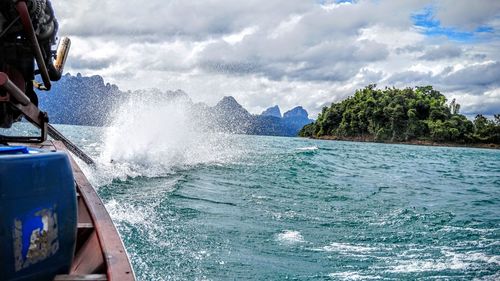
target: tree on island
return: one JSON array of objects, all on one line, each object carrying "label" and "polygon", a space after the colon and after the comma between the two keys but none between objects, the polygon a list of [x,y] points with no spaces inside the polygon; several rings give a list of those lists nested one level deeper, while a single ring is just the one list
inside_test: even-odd
[{"label": "tree on island", "polygon": [[393,88],[377,89],[375,85],[369,85],[363,89],[356,91],[354,95],[338,103],[332,103],[330,107],[324,107],[314,123],[304,126],[299,135],[305,137],[331,137],[341,139],[353,139],[401,142],[418,140],[440,142],[465,143],[500,143],[500,115],[495,115],[495,120],[489,120],[481,115],[476,116],[474,123],[459,113],[460,106],[454,99],[448,106],[446,97],[431,86],[400,89]]}]

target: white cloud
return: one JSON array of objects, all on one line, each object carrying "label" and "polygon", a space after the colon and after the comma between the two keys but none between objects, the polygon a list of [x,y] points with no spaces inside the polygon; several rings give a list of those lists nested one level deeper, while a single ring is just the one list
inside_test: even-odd
[{"label": "white cloud", "polygon": [[493,115],[499,113],[500,103],[500,88],[495,89],[490,91],[485,92],[484,95],[478,96],[465,93],[453,93],[450,98],[454,98],[463,102],[467,105],[466,107],[461,109],[461,112],[467,115],[473,116],[479,113],[486,115]]},{"label": "white cloud", "polygon": [[[314,115],[325,105],[343,98],[368,84],[412,86],[430,83],[450,97],[456,97],[462,108],[469,110],[481,110],[481,99],[469,98],[485,96],[485,102],[497,106],[499,97],[490,93],[498,91],[500,48],[498,1],[480,1],[472,6],[469,1],[423,0],[362,0],[338,4],[331,0],[321,5],[318,1],[288,0],[254,0],[242,1],[216,0],[204,1],[152,0],[144,2],[120,0],[89,0],[59,1],[54,0],[53,4],[60,22],[60,36],[68,35],[74,38],[67,71],[102,75],[105,79],[127,90],[154,87],[169,89],[181,88],[190,94],[195,101],[205,101],[213,104],[225,95],[232,95],[253,113],[260,113],[265,107],[277,104],[285,110],[296,105],[302,105]],[[430,5],[435,8],[435,16],[443,25],[469,31],[488,24],[492,30],[475,42],[455,42],[444,36],[426,36],[422,29],[414,26],[411,16]]]},{"label": "white cloud", "polygon": [[500,14],[500,1],[496,0],[480,0],[476,1],[464,0],[439,0],[437,3],[437,17],[441,22],[445,26],[461,28],[471,31],[487,24],[491,21],[499,18]]},{"label": "white cloud", "polygon": [[232,34],[225,36],[222,37],[223,40],[228,43],[232,45],[243,41],[245,37],[254,34],[258,29],[258,27],[254,26],[253,27],[249,27],[244,29],[240,32]]}]

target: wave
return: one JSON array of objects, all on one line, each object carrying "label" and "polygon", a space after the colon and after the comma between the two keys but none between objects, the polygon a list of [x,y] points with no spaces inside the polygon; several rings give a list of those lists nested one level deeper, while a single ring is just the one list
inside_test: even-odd
[{"label": "wave", "polygon": [[389,269],[388,272],[399,273],[408,273],[436,271],[453,270],[462,270],[467,269],[471,264],[464,262],[460,260],[442,261],[428,260],[408,260],[406,261],[400,261],[399,264]]},{"label": "wave", "polygon": [[288,230],[284,230],[283,232],[278,234],[277,236],[277,240],[282,243],[287,244],[293,244],[306,242],[305,241],[303,237],[299,231]]},{"label": "wave", "polygon": [[334,242],[329,245],[319,248],[312,249],[316,251],[333,252],[346,253],[350,252],[359,253],[369,253],[380,250],[379,248],[365,245],[357,245],[355,244],[343,243]]},{"label": "wave", "polygon": [[337,272],[328,274],[329,277],[335,280],[373,280],[382,279],[382,277],[381,276],[373,275],[375,276],[359,274],[361,273],[354,271],[348,271],[344,272]]},{"label": "wave", "polygon": [[500,256],[496,255],[491,255],[477,251],[461,252],[456,252],[446,247],[441,247],[441,256],[430,259],[423,254],[409,254],[405,253],[398,256],[398,259],[393,260],[392,263],[387,268],[386,272],[397,273],[410,273],[427,272],[454,271],[475,270],[490,266],[500,266]]},{"label": "wave", "polygon": [[310,146],[306,147],[296,148],[297,150],[306,151],[314,151],[320,149],[316,146]]},{"label": "wave", "polygon": [[105,130],[102,149],[98,159],[98,166],[96,178],[98,186],[111,183],[113,179],[123,180],[136,177],[160,177],[169,175],[176,170],[201,164],[214,163],[226,163],[233,160],[238,154],[238,150],[233,147],[231,137],[225,134],[213,132],[208,128],[207,121],[197,117],[192,101],[184,97],[177,98],[167,97],[157,92],[145,92],[140,95],[133,95],[125,102],[117,106],[109,125]]},{"label": "wave", "polygon": [[[105,205],[107,210],[113,218],[115,220],[121,223],[128,223],[134,225],[145,225],[154,220],[152,216],[154,213],[149,208],[149,206],[137,207],[139,206],[133,206],[129,204],[124,204],[123,202],[119,202],[111,198]],[[130,211],[133,210],[133,212]]]}]

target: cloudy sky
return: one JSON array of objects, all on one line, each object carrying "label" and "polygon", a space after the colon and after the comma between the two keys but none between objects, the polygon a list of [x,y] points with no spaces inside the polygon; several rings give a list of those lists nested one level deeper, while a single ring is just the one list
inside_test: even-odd
[{"label": "cloudy sky", "polygon": [[224,96],[232,95],[252,113],[259,113],[267,107],[278,104],[283,111],[302,104],[314,118],[322,107],[351,95],[355,90],[369,84],[400,87],[424,85],[432,85],[450,99],[455,97],[462,106],[462,113],[471,115],[500,113],[500,0],[372,0],[346,1],[292,0],[248,0],[244,1],[224,0],[151,0],[145,1],[123,0],[52,0],[60,25],[59,36],[70,36],[74,42],[66,70],[74,74],[79,72],[85,75],[101,74],[107,82],[117,84],[123,91],[155,87],[166,89],[183,89],[195,100],[214,104]]}]

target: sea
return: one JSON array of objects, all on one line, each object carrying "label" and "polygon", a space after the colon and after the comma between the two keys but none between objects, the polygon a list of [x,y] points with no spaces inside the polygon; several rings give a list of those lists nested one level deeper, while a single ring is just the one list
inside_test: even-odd
[{"label": "sea", "polygon": [[[88,178],[96,188],[122,237],[138,280],[463,280],[500,280],[500,150],[315,140],[296,138],[226,134],[207,131],[189,125],[188,118],[176,107],[159,108],[157,112],[134,112],[132,103],[107,128],[61,125],[54,125],[98,162],[95,169],[81,163]],[[162,118],[164,112],[174,112],[175,118]]]}]

